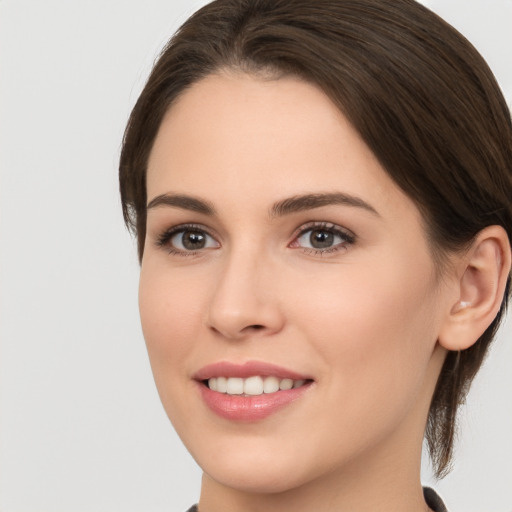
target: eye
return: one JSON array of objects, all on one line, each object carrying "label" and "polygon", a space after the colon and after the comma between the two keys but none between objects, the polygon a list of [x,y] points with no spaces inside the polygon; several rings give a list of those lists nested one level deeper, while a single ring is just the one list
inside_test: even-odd
[{"label": "eye", "polygon": [[158,246],[167,248],[171,254],[178,254],[187,255],[194,254],[198,251],[206,249],[216,248],[220,246],[218,242],[208,233],[203,229],[197,226],[178,226],[167,231],[161,235],[157,241]]},{"label": "eye", "polygon": [[290,247],[299,247],[309,251],[313,251],[316,253],[324,253],[333,252],[346,247],[354,243],[355,237],[352,233],[336,225],[324,223],[317,224],[302,227]]}]

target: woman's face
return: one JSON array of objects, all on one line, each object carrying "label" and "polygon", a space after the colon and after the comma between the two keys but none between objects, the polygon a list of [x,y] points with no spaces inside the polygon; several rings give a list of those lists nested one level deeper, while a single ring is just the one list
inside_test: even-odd
[{"label": "woman's face", "polygon": [[418,211],[413,202],[398,189],[345,118],[318,88],[297,79],[264,80],[235,73],[210,76],[186,91],[165,116],[150,156],[147,179],[148,202],[147,233],[140,282],[140,313],[152,368],[163,406],[183,441],[210,479],[220,485],[248,491],[275,492],[290,489],[343,472],[371,474],[372,468],[407,461],[419,453],[429,403],[444,355],[435,341],[450,299],[444,280],[438,279]]}]

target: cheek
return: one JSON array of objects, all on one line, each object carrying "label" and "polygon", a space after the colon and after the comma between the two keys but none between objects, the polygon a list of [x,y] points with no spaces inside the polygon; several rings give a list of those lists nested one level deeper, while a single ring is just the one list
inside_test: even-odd
[{"label": "cheek", "polygon": [[308,333],[308,338],[315,346],[316,353],[320,355],[329,374],[329,378],[340,383],[341,389],[352,389],[357,386],[359,399],[365,396],[370,400],[379,394],[377,387],[404,394],[420,385],[436,340],[435,284],[430,274],[430,260],[418,261],[414,266],[396,256],[388,260],[376,260],[369,264],[341,266],[327,275],[317,275],[315,279],[302,282],[303,298],[297,304],[296,317],[302,319],[301,330]]},{"label": "cheek", "polygon": [[163,406],[166,413],[178,432],[186,432],[189,427],[187,423],[190,396],[197,394],[190,376],[190,367],[188,363],[198,351],[197,342],[200,338],[204,306],[199,284],[189,278],[182,278],[179,273],[170,271],[160,264],[146,264],[142,264],[139,289],[139,305],[142,328],[155,384]]},{"label": "cheek", "polygon": [[198,284],[189,278],[185,279],[157,266],[143,264],[140,277],[139,294],[139,306],[142,327],[157,387],[163,378],[169,379],[180,376],[185,371],[184,360],[193,348],[192,340],[197,339],[197,333],[200,326],[204,307],[201,301],[201,296],[194,292]]},{"label": "cheek", "polygon": [[419,417],[430,360],[436,337],[432,311],[436,296],[430,277],[420,268],[405,272],[403,268],[375,264],[372,268],[365,264],[359,272],[355,265],[330,272],[330,277],[317,275],[315,279],[302,280],[301,300],[296,300],[294,318],[312,351],[312,358],[321,370],[319,385],[324,400],[312,414],[320,423],[324,418],[325,426],[317,436],[316,445],[321,447],[327,442],[330,447],[326,459],[330,460],[350,451],[362,452],[399,429],[407,417]]}]

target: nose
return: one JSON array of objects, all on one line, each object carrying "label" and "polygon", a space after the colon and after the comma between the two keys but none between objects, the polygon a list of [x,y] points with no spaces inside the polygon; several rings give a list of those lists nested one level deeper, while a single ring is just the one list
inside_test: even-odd
[{"label": "nose", "polygon": [[266,260],[261,257],[239,253],[233,254],[223,262],[223,266],[216,282],[216,286],[210,301],[207,318],[207,322],[210,329],[228,339],[234,340],[241,339],[256,335],[265,336],[279,332],[282,328],[284,323],[284,316],[279,303],[277,289],[277,269]]}]

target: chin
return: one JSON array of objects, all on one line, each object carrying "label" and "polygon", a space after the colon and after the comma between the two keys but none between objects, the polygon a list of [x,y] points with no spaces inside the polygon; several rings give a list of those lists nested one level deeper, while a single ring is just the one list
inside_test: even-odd
[{"label": "chin", "polygon": [[248,460],[235,460],[209,461],[201,464],[203,471],[213,480],[223,486],[242,492],[252,494],[279,494],[301,486],[310,479],[297,467],[297,461],[282,461],[271,458],[264,462]]},{"label": "chin", "polygon": [[244,493],[267,494],[283,493],[299,487],[318,478],[323,474],[329,471],[328,467],[311,452],[311,447],[298,443],[296,439],[290,443],[282,436],[255,435],[251,436],[221,436],[206,436],[201,439],[184,436],[182,438],[191,454],[207,476],[218,484]]}]

